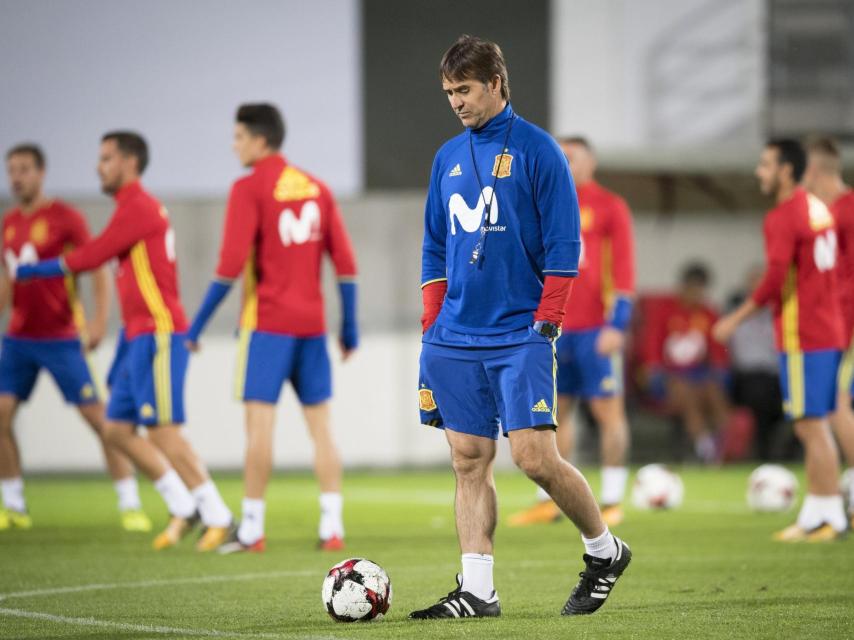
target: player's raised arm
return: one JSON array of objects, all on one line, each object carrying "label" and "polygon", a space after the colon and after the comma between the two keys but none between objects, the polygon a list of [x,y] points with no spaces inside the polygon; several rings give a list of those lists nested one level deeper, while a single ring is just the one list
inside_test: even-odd
[{"label": "player's raised arm", "polygon": [[214,277],[208,288],[204,300],[195,315],[187,335],[187,340],[191,349],[196,350],[202,332],[220,304],[225,298],[234,282],[240,275],[249,257],[258,225],[259,212],[256,200],[248,183],[242,179],[233,185],[228,202],[219,261]]},{"label": "player's raised arm", "polygon": [[615,207],[610,230],[615,296],[608,321],[609,326],[624,332],[627,330],[631,317],[635,291],[635,264],[633,230],[631,214],[627,205],[622,199],[618,199]]},{"label": "player's raised arm", "polygon": [[359,340],[357,313],[357,266],[352,244],[342,217],[335,201],[329,190],[324,188],[324,197],[328,219],[324,237],[325,249],[332,259],[338,279],[342,308],[342,323],[340,339],[345,361],[358,346]]},{"label": "player's raised arm", "polygon": [[536,330],[548,337],[558,337],[562,323],[567,299],[571,290],[572,278],[577,277],[581,245],[580,238],[580,216],[576,190],[566,159],[553,140],[551,145],[542,145],[538,153],[534,156],[531,168],[536,206],[540,217],[540,225],[545,253],[544,286],[539,305],[534,316]]},{"label": "player's raised arm", "polygon": [[424,234],[422,252],[422,277],[421,281],[423,308],[422,319],[422,332],[426,332],[435,321],[441,310],[447,290],[446,242],[447,234],[447,222],[439,191],[438,173],[440,164],[438,155],[434,161],[425,209]]},{"label": "player's raised arm", "polygon": [[[103,339],[106,331],[109,314],[110,298],[111,289],[107,267],[103,266],[93,272],[92,277],[94,296],[94,311],[90,320],[86,322],[85,345],[87,350],[94,350]],[[68,217],[70,243],[74,247],[78,247],[87,243],[91,238],[88,226],[84,217],[75,211],[71,210]]]}]

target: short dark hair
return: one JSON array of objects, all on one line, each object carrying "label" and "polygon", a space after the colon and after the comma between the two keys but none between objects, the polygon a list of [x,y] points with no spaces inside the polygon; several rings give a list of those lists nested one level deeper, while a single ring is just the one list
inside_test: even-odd
[{"label": "short dark hair", "polygon": [[705,287],[709,285],[711,281],[711,274],[709,268],[703,263],[696,260],[685,265],[681,270],[680,279],[681,284],[685,285],[690,284],[697,284]]},{"label": "short dark hair", "polygon": [[286,130],[284,121],[277,107],[268,103],[240,104],[236,116],[236,121],[246,126],[252,134],[263,137],[270,148],[278,151],[284,142]]},{"label": "short dark hair", "polygon": [[770,139],[765,146],[768,148],[776,148],[779,156],[778,160],[780,164],[789,164],[792,168],[792,174],[795,182],[800,182],[804,174],[807,163],[807,157],[803,145],[798,141],[794,139],[784,138]]},{"label": "short dark hair", "polygon": [[455,81],[474,79],[488,85],[497,74],[501,80],[501,97],[506,100],[510,100],[510,90],[508,72],[503,54],[499,46],[493,42],[469,35],[462,35],[456,41],[443,55],[440,65],[440,78]]},{"label": "short dark hair", "polygon": [[126,156],[134,156],[137,160],[137,169],[139,174],[142,175],[148,165],[149,159],[149,153],[147,144],[144,138],[136,132],[123,130],[119,130],[106,133],[102,137],[102,143],[111,140],[115,141],[118,148],[121,153]]},{"label": "short dark hair", "polygon": [[40,169],[44,169],[46,165],[46,161],[44,153],[40,147],[34,143],[23,143],[16,145],[7,151],[6,156],[7,161],[16,155],[28,154],[32,157],[36,165]]},{"label": "short dark hair", "polygon": [[588,151],[593,152],[593,148],[592,145],[586,137],[579,135],[573,135],[571,136],[563,136],[557,141],[561,144],[576,144],[581,146],[588,150]]}]

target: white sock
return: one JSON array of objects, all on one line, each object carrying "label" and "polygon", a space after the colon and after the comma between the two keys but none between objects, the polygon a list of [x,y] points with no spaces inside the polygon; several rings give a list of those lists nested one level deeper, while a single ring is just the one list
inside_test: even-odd
[{"label": "white sock", "polygon": [[343,499],[341,493],[326,492],[328,493],[321,493],[319,497],[320,510],[319,537],[322,541],[334,537],[344,538],[344,531],[342,515]]},{"label": "white sock", "polygon": [[617,556],[618,550],[614,537],[606,527],[604,532],[596,538],[588,539],[582,535],[582,540],[587,554],[594,557],[602,559],[612,559]]},{"label": "white sock", "polygon": [[191,494],[177,473],[174,469],[169,469],[163,476],[154,483],[155,488],[159,492],[167,506],[169,513],[174,516],[185,518],[191,517],[195,512],[195,503]]},{"label": "white sock", "polygon": [[602,485],[601,490],[601,504],[605,506],[616,505],[620,504],[623,500],[628,477],[628,468],[624,466],[617,467],[613,466],[603,466],[601,470]]},{"label": "white sock", "polygon": [[118,497],[118,507],[120,511],[140,510],[142,506],[139,496],[137,478],[132,475],[114,482],[114,487]]},{"label": "white sock", "polygon": [[494,559],[492,555],[472,553],[462,554],[462,589],[483,600],[489,600],[494,595],[493,573]]},{"label": "white sock", "polygon": [[264,499],[254,499],[244,497],[242,501],[242,518],[238,533],[238,539],[244,544],[249,545],[253,544],[264,537],[265,503]]},{"label": "white sock", "polygon": [[844,503],[841,495],[832,495],[830,496],[810,496],[813,500],[813,509],[819,520],[819,524],[824,523],[830,524],[837,531],[842,531],[846,529],[848,524],[844,509]]},{"label": "white sock", "polygon": [[538,502],[543,502],[552,500],[551,496],[541,487],[538,484],[536,494]]},{"label": "white sock", "polygon": [[710,462],[714,461],[717,454],[717,446],[713,437],[708,434],[703,434],[695,443],[695,452],[698,458],[705,462]]},{"label": "white sock", "polygon": [[807,494],[804,499],[799,511],[796,523],[801,528],[805,530],[809,530],[813,529],[821,524],[821,517],[815,505],[815,495]]},{"label": "white sock", "polygon": [[224,502],[216,486],[213,481],[209,479],[191,491],[194,500],[202,521],[206,526],[213,527],[226,527],[230,525],[232,521],[232,515],[229,509]]},{"label": "white sock", "polygon": [[26,502],[24,496],[24,485],[22,477],[18,477],[8,478],[0,480],[0,491],[2,491],[2,499],[4,508],[14,511],[22,513],[26,512]]}]

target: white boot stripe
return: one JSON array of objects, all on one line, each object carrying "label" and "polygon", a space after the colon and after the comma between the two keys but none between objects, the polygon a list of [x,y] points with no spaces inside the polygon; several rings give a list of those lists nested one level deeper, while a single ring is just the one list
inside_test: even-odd
[{"label": "white boot stripe", "polygon": [[471,616],[475,616],[475,612],[471,606],[466,600],[462,599],[458,600],[465,608]]},{"label": "white boot stripe", "polygon": [[445,607],[452,613],[454,617],[459,618],[460,614],[450,602],[446,602],[445,604],[444,602]]}]

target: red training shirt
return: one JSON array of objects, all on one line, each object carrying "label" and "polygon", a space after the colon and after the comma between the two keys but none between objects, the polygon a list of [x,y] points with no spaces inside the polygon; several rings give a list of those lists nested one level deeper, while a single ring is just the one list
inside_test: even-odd
[{"label": "red training shirt", "polygon": [[[90,238],[87,225],[83,215],[59,200],[53,200],[41,208],[26,215],[18,207],[6,213],[3,219],[2,244],[4,261],[7,269],[12,273],[16,264],[30,264],[43,260],[57,258],[67,251],[84,243]],[[78,337],[83,323],[83,310],[77,295],[75,277],[67,276],[12,283],[12,311],[7,333],[10,337],[40,339],[66,339]]]},{"label": "red training shirt", "polygon": [[843,325],[837,292],[836,269],[838,243],[833,216],[827,206],[818,198],[798,187],[791,197],[769,212],[765,217],[764,226],[767,266],[765,275],[753,294],[753,299],[759,306],[771,303],[774,314],[776,345],[778,350],[788,353],[807,351],[838,349],[843,346]]},{"label": "red training shirt", "polygon": [[600,327],[607,322],[616,296],[633,296],[635,287],[634,241],[631,214],[625,200],[592,181],[577,187],[580,213],[582,249],[579,264],[579,274],[567,302],[563,325],[564,330],[575,331]]},{"label": "red training shirt", "polygon": [[244,277],[243,307],[240,323],[241,328],[304,337],[321,335],[326,332],[321,287],[321,265],[324,252],[330,255],[339,279],[353,279],[356,275],[355,257],[344,223],[331,192],[323,182],[288,163],[282,155],[274,154],[255,163],[251,173],[233,184],[229,198],[219,262],[216,272],[217,279],[231,284],[243,271]]},{"label": "red training shirt", "polygon": [[724,348],[711,337],[711,329],[719,317],[714,309],[705,304],[690,306],[681,301],[677,296],[662,301],[660,308],[649,320],[646,362],[653,367],[662,367],[666,370],[676,372],[709,366],[717,368],[726,367],[728,358]]},{"label": "red training shirt", "polygon": [[839,252],[837,281],[840,304],[844,325],[844,340],[851,341],[854,337],[854,190],[849,189],[831,205],[831,210],[834,215],[837,231]]},{"label": "red training shirt", "polygon": [[72,272],[88,271],[98,267],[112,258],[118,258],[116,282],[126,336],[129,340],[143,334],[185,332],[188,327],[179,295],[173,231],[170,226],[166,209],[136,181],[123,187],[115,195],[116,209],[106,228],[99,236],[74,250],[64,257],[64,265]]}]

